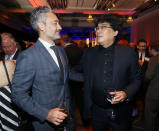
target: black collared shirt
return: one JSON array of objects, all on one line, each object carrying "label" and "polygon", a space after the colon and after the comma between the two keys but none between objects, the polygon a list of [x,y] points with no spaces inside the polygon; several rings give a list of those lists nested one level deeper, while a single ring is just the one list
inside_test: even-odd
[{"label": "black collared shirt", "polygon": [[107,108],[111,105],[110,104],[109,102],[105,100],[105,91],[103,90],[110,88],[114,88],[112,80],[113,76],[113,69],[114,51],[114,44],[106,48],[99,46],[96,58],[95,60],[96,64],[95,64],[96,66],[94,67],[93,80],[92,97],[93,101],[95,104],[104,108]]}]

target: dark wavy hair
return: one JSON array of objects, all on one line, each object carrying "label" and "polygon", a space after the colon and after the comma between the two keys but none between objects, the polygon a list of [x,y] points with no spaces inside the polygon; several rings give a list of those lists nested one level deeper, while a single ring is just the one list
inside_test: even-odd
[{"label": "dark wavy hair", "polygon": [[95,25],[97,27],[99,23],[105,23],[105,22],[109,23],[113,30],[116,31],[120,31],[120,30],[122,26],[122,22],[120,20],[120,16],[118,15],[112,14],[109,14],[105,15],[100,18],[96,20]]}]

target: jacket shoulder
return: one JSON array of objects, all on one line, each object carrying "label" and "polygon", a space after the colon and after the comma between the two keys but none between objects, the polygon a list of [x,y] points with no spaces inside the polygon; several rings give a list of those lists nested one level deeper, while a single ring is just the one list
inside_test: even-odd
[{"label": "jacket shoulder", "polygon": [[20,52],[19,51],[18,57],[21,56],[25,55],[26,56],[32,56],[36,54],[37,54],[38,51],[36,51],[38,46],[37,43],[37,41],[35,44],[28,48]]},{"label": "jacket shoulder", "polygon": [[126,45],[118,45],[117,43],[116,47],[120,49],[127,50],[133,50],[135,49],[131,47]]},{"label": "jacket shoulder", "polygon": [[95,52],[98,48],[98,46],[94,46],[96,47],[93,47],[85,49],[85,51],[83,52],[87,53],[91,53]]},{"label": "jacket shoulder", "polygon": [[122,52],[134,52],[135,54],[135,49],[126,45],[116,45],[116,47],[115,45],[116,49]]}]

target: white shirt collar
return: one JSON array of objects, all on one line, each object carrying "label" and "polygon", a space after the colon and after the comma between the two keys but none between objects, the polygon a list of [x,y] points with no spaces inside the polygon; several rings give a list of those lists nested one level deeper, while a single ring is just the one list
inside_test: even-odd
[{"label": "white shirt collar", "polygon": [[55,53],[50,47],[55,45],[54,41],[52,44],[51,44],[39,38],[39,41],[43,44],[46,49],[50,54],[54,60],[58,67],[59,67],[58,61]]},{"label": "white shirt collar", "polygon": [[49,49],[50,47],[55,45],[54,41],[53,40],[53,44],[51,44],[45,41],[40,38],[37,39],[43,44],[46,49]]},{"label": "white shirt collar", "polygon": [[[11,55],[9,60],[12,60],[17,51],[17,47],[13,55]],[[5,59],[9,58],[8,57],[8,55],[5,55]]]},{"label": "white shirt collar", "polygon": [[145,59],[145,52],[139,52],[139,60],[141,56],[142,53],[142,58],[141,58],[143,62]]},{"label": "white shirt collar", "polygon": [[139,54],[142,54],[140,53],[145,54],[145,51],[141,52],[143,51],[139,51]]}]

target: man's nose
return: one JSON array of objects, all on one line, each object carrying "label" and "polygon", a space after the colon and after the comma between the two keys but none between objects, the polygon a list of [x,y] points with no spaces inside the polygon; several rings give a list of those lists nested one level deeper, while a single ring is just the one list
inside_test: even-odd
[{"label": "man's nose", "polygon": [[58,22],[57,28],[60,30],[63,28],[61,26]]}]

